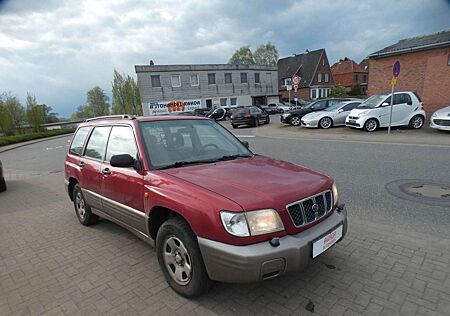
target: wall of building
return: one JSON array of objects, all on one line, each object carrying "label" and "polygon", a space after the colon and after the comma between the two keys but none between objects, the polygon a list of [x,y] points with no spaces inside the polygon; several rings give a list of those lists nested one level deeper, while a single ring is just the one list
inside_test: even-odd
[{"label": "wall of building", "polygon": [[[305,100],[309,100],[310,98],[310,88],[308,87],[304,87],[306,88],[302,88],[298,89],[298,93],[299,99]],[[287,101],[289,97],[289,95],[288,91],[284,90],[281,90],[280,93],[280,98],[283,100]],[[291,100],[294,100],[294,90],[291,90]]]},{"label": "wall of building", "polygon": [[395,91],[415,91],[421,98],[427,115],[431,115],[435,110],[450,105],[450,66],[448,65],[450,52],[450,47],[446,48],[440,48],[375,59],[370,59],[369,64],[369,95],[385,92],[389,92],[391,88],[392,68],[395,61],[399,60],[401,64],[401,71]]},{"label": "wall of building", "polygon": [[[252,97],[278,94],[278,75],[276,67],[269,66],[247,65],[178,65],[154,66],[146,65],[144,66],[136,66],[137,77],[141,96],[141,100],[143,104],[144,115],[148,115],[148,103],[177,100],[201,100],[202,108],[207,106],[206,100],[211,99],[213,105],[219,105],[221,98],[227,98],[227,105],[231,105],[231,98],[236,96],[238,105],[252,105]],[[171,80],[171,75],[180,75],[181,83],[181,87],[172,87]],[[151,79],[151,75],[160,75],[161,87],[152,87]],[[191,75],[197,74],[199,79],[199,86],[191,86]],[[208,84],[208,76],[207,75],[214,72],[216,84]],[[225,83],[225,73],[231,73],[232,79],[232,83]],[[247,73],[247,83],[241,83],[241,73]],[[260,82],[256,84],[255,79],[255,73],[259,73]]]}]

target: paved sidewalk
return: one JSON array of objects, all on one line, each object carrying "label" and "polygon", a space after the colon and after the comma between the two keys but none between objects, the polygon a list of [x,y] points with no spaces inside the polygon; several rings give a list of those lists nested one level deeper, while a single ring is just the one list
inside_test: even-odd
[{"label": "paved sidewalk", "polygon": [[[349,213],[349,233],[343,241],[321,256],[303,272],[260,283],[242,285],[217,283],[207,295],[195,300],[187,300],[174,293],[167,285],[160,271],[155,253],[149,246],[121,227],[105,221],[91,227],[80,226],[63,187],[63,172],[44,174],[27,173],[27,177],[18,177],[8,182],[9,190],[0,196],[0,315],[268,315],[311,315],[305,307],[314,308],[314,315],[450,315],[450,240],[437,238],[400,230],[387,224],[375,224],[361,221]],[[21,171],[11,170],[19,175]]]}]

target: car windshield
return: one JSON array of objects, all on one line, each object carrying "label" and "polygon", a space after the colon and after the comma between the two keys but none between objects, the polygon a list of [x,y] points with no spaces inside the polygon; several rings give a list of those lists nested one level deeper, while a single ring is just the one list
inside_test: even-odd
[{"label": "car windshield", "polygon": [[321,101],[315,101],[313,102],[312,102],[308,104],[305,105],[304,108],[310,108],[310,107],[315,105],[316,104],[320,102]]},{"label": "car windshield", "polygon": [[337,103],[336,103],[333,105],[325,109],[324,111],[334,111],[340,108],[343,104],[343,102],[339,102]]},{"label": "car windshield", "polygon": [[169,120],[145,122],[140,124],[148,161],[155,169],[161,169],[175,167],[199,163],[209,163],[226,160],[237,159],[243,157],[251,157],[253,154],[242,143],[223,127],[215,122],[210,120],[196,120],[185,119],[181,120]]},{"label": "car windshield", "polygon": [[357,108],[364,109],[370,108],[374,108],[389,95],[387,94],[377,94],[372,96],[358,106]]}]

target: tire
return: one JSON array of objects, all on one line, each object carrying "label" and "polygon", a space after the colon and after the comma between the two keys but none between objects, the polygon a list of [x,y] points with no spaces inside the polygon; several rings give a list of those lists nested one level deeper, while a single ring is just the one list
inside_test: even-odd
[{"label": "tire", "polygon": [[284,111],[285,110],[281,109],[279,111],[280,114],[284,113]]},{"label": "tire", "polygon": [[233,124],[232,123],[232,128],[235,129],[238,127],[237,125]]},{"label": "tire", "polygon": [[255,118],[253,125],[254,127],[258,127],[259,126],[259,122],[258,118]]},{"label": "tire", "polygon": [[413,129],[421,129],[424,124],[425,119],[424,119],[423,115],[416,115],[412,117],[409,123],[409,127]]},{"label": "tire", "polygon": [[301,124],[301,120],[299,116],[297,115],[293,115],[295,116],[292,116],[290,120],[290,124],[294,126],[299,126]]},{"label": "tire", "polygon": [[4,178],[0,179],[0,192],[3,192],[7,190],[7,187],[6,182]]},{"label": "tire", "polygon": [[327,129],[333,126],[333,120],[329,117],[325,117],[321,119],[320,120],[318,125],[320,125],[318,126],[324,129]]},{"label": "tire", "polygon": [[364,124],[364,130],[368,132],[373,132],[378,129],[379,125],[378,121],[376,119],[372,118],[370,119],[368,119]]},{"label": "tire", "polygon": [[265,124],[269,124],[270,122],[270,118],[269,115],[265,121]]},{"label": "tire", "polygon": [[88,226],[98,223],[99,217],[91,212],[91,207],[87,203],[84,197],[80,187],[77,183],[73,189],[73,200],[75,211],[79,221],[83,225]]},{"label": "tire", "polygon": [[208,276],[198,244],[195,235],[186,221],[180,217],[176,217],[168,220],[162,224],[157,234],[156,245],[157,258],[166,280],[173,290],[185,297],[190,298],[198,296],[205,292],[211,287],[212,283]]}]

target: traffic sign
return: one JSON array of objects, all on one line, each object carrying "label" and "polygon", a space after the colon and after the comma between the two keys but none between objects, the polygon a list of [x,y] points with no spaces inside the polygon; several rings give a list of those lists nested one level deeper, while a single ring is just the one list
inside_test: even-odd
[{"label": "traffic sign", "polygon": [[286,90],[288,91],[292,90],[292,85],[286,85]]},{"label": "traffic sign", "polygon": [[294,94],[294,98],[298,98],[298,93],[295,92]]},{"label": "traffic sign", "polygon": [[294,75],[292,78],[292,81],[294,85],[298,85],[299,84],[301,79],[298,75]]},{"label": "traffic sign", "polygon": [[391,80],[391,83],[394,87],[397,83],[397,78],[395,77],[394,76]]},{"label": "traffic sign", "polygon": [[399,76],[400,72],[400,62],[397,60],[394,65],[393,68],[393,75],[396,79]]}]

